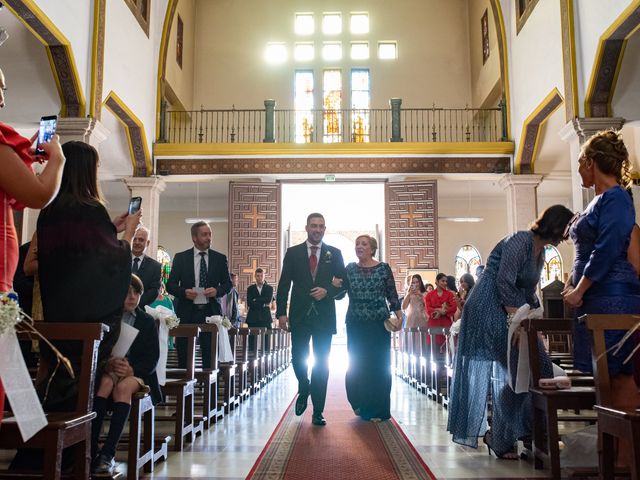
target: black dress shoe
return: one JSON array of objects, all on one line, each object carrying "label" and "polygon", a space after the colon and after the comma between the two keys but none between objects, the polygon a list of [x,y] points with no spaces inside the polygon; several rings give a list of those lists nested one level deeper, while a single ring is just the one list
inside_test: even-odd
[{"label": "black dress shoe", "polygon": [[307,407],[308,399],[309,394],[299,394],[295,404],[295,412],[296,416],[301,416],[305,411]]},{"label": "black dress shoe", "polygon": [[312,418],[312,424],[314,425],[321,426],[325,426],[327,422],[326,421],[322,414],[323,413],[313,413]]}]

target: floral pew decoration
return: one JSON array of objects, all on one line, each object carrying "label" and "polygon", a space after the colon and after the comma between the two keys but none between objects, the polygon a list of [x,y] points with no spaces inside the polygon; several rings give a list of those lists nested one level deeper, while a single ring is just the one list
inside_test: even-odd
[{"label": "floral pew decoration", "polygon": [[[3,418],[5,393],[11,404],[13,413],[22,437],[25,442],[48,424],[46,418],[20,349],[17,333],[25,333],[34,339],[42,341],[48,345],[55,354],[57,363],[49,384],[61,365],[66,369],[71,377],[75,377],[73,369],[68,359],[35,328],[33,319],[20,308],[16,293],[2,293],[0,297],[0,424]],[[48,385],[46,386],[44,402],[48,394]]]},{"label": "floral pew decoration", "polygon": [[159,328],[159,349],[160,353],[156,373],[159,384],[163,386],[166,384],[166,367],[168,355],[168,347],[169,331],[180,324],[180,319],[175,315],[174,311],[166,307],[160,305],[153,308],[149,306],[145,306],[145,312],[157,321]]}]

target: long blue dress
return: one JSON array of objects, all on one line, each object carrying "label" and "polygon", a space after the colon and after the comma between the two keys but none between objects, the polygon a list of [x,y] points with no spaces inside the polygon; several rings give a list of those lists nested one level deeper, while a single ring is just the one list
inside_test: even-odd
[{"label": "long blue dress", "polygon": [[[466,301],[462,316],[449,410],[448,429],[452,434],[454,442],[477,448],[478,438],[487,430],[487,397],[489,385],[493,385],[492,396],[492,447],[499,456],[511,451],[516,441],[530,433],[530,401],[528,393],[517,394],[507,385],[507,340],[508,330],[505,306],[519,307],[525,304],[538,308],[539,302],[535,293],[543,264],[543,254],[535,256],[533,232],[521,231],[502,239],[494,248],[487,261],[485,269]],[[541,366],[543,376],[551,376],[551,364],[546,355]],[[511,362],[517,358],[517,349],[511,348]],[[516,372],[512,363],[512,372]]]},{"label": "long blue dress", "polygon": [[349,305],[346,317],[347,335],[347,344],[349,356],[349,366],[345,379],[347,395],[352,408],[365,420],[373,418],[390,419],[390,394],[392,382],[390,363],[390,334],[384,327],[384,321],[389,318],[389,308],[393,311],[401,310],[391,269],[388,264],[382,262],[372,267],[361,267],[354,263],[347,264],[345,284],[349,297]]},{"label": "long blue dress", "polygon": [[[640,282],[633,268],[626,258],[632,229],[635,222],[635,210],[630,196],[621,186],[615,186],[594,198],[570,229],[570,234],[575,246],[576,253],[573,269],[573,285],[577,285],[583,274],[594,282],[584,295],[582,306],[576,309],[576,316],[574,320],[574,366],[584,372],[592,373],[591,344],[591,336],[585,325],[577,320],[581,315],[603,313],[613,314],[640,313]],[[632,362],[622,364],[634,346],[630,339],[617,355],[608,354],[608,367],[611,375],[632,373]],[[608,348],[619,342],[625,331],[605,331],[605,343]]]}]

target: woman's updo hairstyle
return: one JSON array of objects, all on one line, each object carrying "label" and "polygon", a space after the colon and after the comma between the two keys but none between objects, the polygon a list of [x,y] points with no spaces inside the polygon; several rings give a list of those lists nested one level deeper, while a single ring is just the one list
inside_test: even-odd
[{"label": "woman's updo hairstyle", "polygon": [[581,156],[582,156],[596,163],[600,171],[605,174],[614,176],[618,184],[625,188],[629,188],[632,182],[631,173],[631,165],[627,148],[624,143],[620,132],[612,129],[596,132],[583,144]]}]

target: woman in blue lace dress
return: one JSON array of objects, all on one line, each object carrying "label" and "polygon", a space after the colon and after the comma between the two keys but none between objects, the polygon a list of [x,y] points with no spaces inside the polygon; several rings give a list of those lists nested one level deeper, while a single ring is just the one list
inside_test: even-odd
[{"label": "woman in blue lace dress", "polygon": [[[640,313],[640,283],[636,271],[626,257],[631,235],[635,222],[635,211],[631,197],[625,189],[630,183],[630,164],[627,150],[619,133],[611,130],[596,133],[583,145],[579,161],[579,171],[584,189],[594,187],[596,196],[570,228],[570,234],[575,246],[576,253],[571,284],[566,287],[563,293],[565,302],[577,308],[574,326],[574,366],[584,372],[592,373],[591,348],[591,336],[585,325],[577,320],[581,315],[604,313],[613,314]],[[637,407],[638,395],[632,376],[632,362],[623,363],[633,348],[633,343],[630,339],[617,354],[608,353],[608,364],[614,404],[619,407]],[[605,331],[605,341],[607,349],[620,341],[625,331]]]},{"label": "woman in blue lace dress", "polygon": [[[477,448],[478,439],[487,429],[487,397],[489,385],[493,385],[492,396],[492,422],[490,435],[485,435],[485,442],[500,458],[511,459],[518,458],[513,449],[517,440],[530,435],[530,402],[528,393],[516,394],[507,384],[507,352],[508,318],[526,303],[535,308],[539,306],[539,301],[535,293],[544,261],[544,248],[545,244],[558,245],[564,238],[565,230],[573,214],[565,206],[555,205],[546,209],[527,231],[520,231],[505,238],[496,245],[490,255],[483,273],[466,300],[462,316],[449,410],[448,430],[453,434],[453,442]],[[543,376],[551,376],[552,366],[546,357],[542,365]],[[512,348],[510,361],[517,359],[517,348]]]},{"label": "woman in blue lace dress", "polygon": [[394,278],[389,265],[373,259],[377,249],[377,240],[367,235],[361,235],[356,240],[356,254],[359,260],[357,263],[350,263],[346,268],[346,277],[343,282],[349,296],[349,306],[346,318],[349,365],[345,380],[348,399],[355,413],[365,420],[378,421],[390,419],[390,394],[392,382],[390,364],[390,334],[385,328],[384,323],[389,317],[389,308],[394,311],[397,319],[401,319],[402,315]]}]

